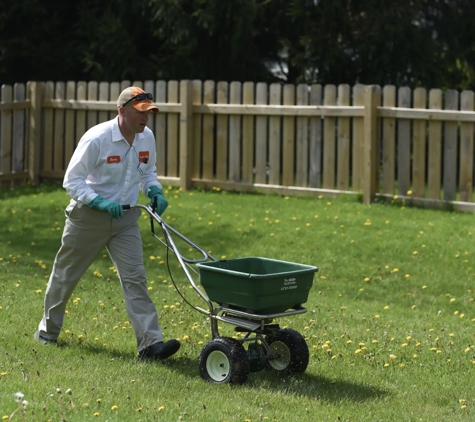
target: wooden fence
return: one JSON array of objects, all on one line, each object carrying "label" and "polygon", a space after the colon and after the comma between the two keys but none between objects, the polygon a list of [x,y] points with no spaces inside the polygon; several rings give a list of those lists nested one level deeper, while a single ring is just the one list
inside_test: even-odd
[{"label": "wooden fence", "polygon": [[[416,203],[436,206],[448,203],[461,210],[473,210],[474,96],[473,91],[432,90],[355,85],[284,85],[278,84],[200,81],[133,81],[153,95],[161,113],[150,117],[149,124],[156,137],[158,155],[157,170],[160,182],[185,188],[200,187],[294,195],[319,195],[345,193],[363,194],[364,203],[370,203],[376,195],[405,197]],[[45,179],[61,179],[79,139],[88,128],[117,115],[116,99],[122,89],[133,84],[129,81],[109,83],[87,82],[32,82],[1,87],[0,118],[0,186],[6,186],[30,181],[36,183]]]}]

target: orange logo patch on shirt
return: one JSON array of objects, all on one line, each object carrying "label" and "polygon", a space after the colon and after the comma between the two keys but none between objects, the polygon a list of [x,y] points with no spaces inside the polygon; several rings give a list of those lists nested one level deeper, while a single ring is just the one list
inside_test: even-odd
[{"label": "orange logo patch on shirt", "polygon": [[149,151],[139,151],[139,162],[147,164],[149,160]]},{"label": "orange logo patch on shirt", "polygon": [[120,160],[120,156],[110,156],[108,157],[107,158],[107,163],[111,164],[112,163],[120,163],[121,159]]}]

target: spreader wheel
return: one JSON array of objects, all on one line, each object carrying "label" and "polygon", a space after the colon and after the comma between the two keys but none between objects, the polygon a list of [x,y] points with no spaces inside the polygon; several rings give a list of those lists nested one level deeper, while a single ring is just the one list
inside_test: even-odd
[{"label": "spreader wheel", "polygon": [[266,341],[271,351],[271,355],[268,361],[270,367],[282,373],[300,373],[305,371],[309,362],[309,352],[307,344],[302,335],[293,329],[281,329],[267,336]]},{"label": "spreader wheel", "polygon": [[202,350],[199,359],[199,369],[201,377],[205,380],[218,384],[242,384],[246,382],[250,371],[250,363],[246,352],[242,344],[234,339],[226,337],[217,337],[206,344]]}]

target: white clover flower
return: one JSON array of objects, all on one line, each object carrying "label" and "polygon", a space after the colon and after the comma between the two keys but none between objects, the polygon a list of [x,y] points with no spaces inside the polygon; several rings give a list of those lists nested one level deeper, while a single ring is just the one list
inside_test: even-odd
[{"label": "white clover flower", "polygon": [[72,393],[72,390],[69,388],[68,388],[65,393],[69,395],[73,394]]},{"label": "white clover flower", "polygon": [[25,410],[28,404],[28,401],[27,400],[23,400],[22,402],[22,406]]},{"label": "white clover flower", "polygon": [[16,402],[21,403],[24,397],[24,394],[20,392],[18,392],[14,394],[15,400]]}]

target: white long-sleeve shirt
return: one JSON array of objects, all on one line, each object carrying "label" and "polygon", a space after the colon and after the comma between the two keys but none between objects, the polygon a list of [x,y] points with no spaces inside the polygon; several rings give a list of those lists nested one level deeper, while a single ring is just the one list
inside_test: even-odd
[{"label": "white long-sleeve shirt", "polygon": [[71,197],[81,205],[90,203],[96,196],[100,195],[105,199],[118,201],[122,205],[137,203],[139,187],[145,196],[148,188],[153,185],[162,188],[156,176],[156,154],[155,139],[151,130],[147,126],[143,133],[136,134],[131,146],[119,131],[118,116],[111,120],[97,125],[88,130],[80,140],[74,152],[65,174],[63,186]]}]

